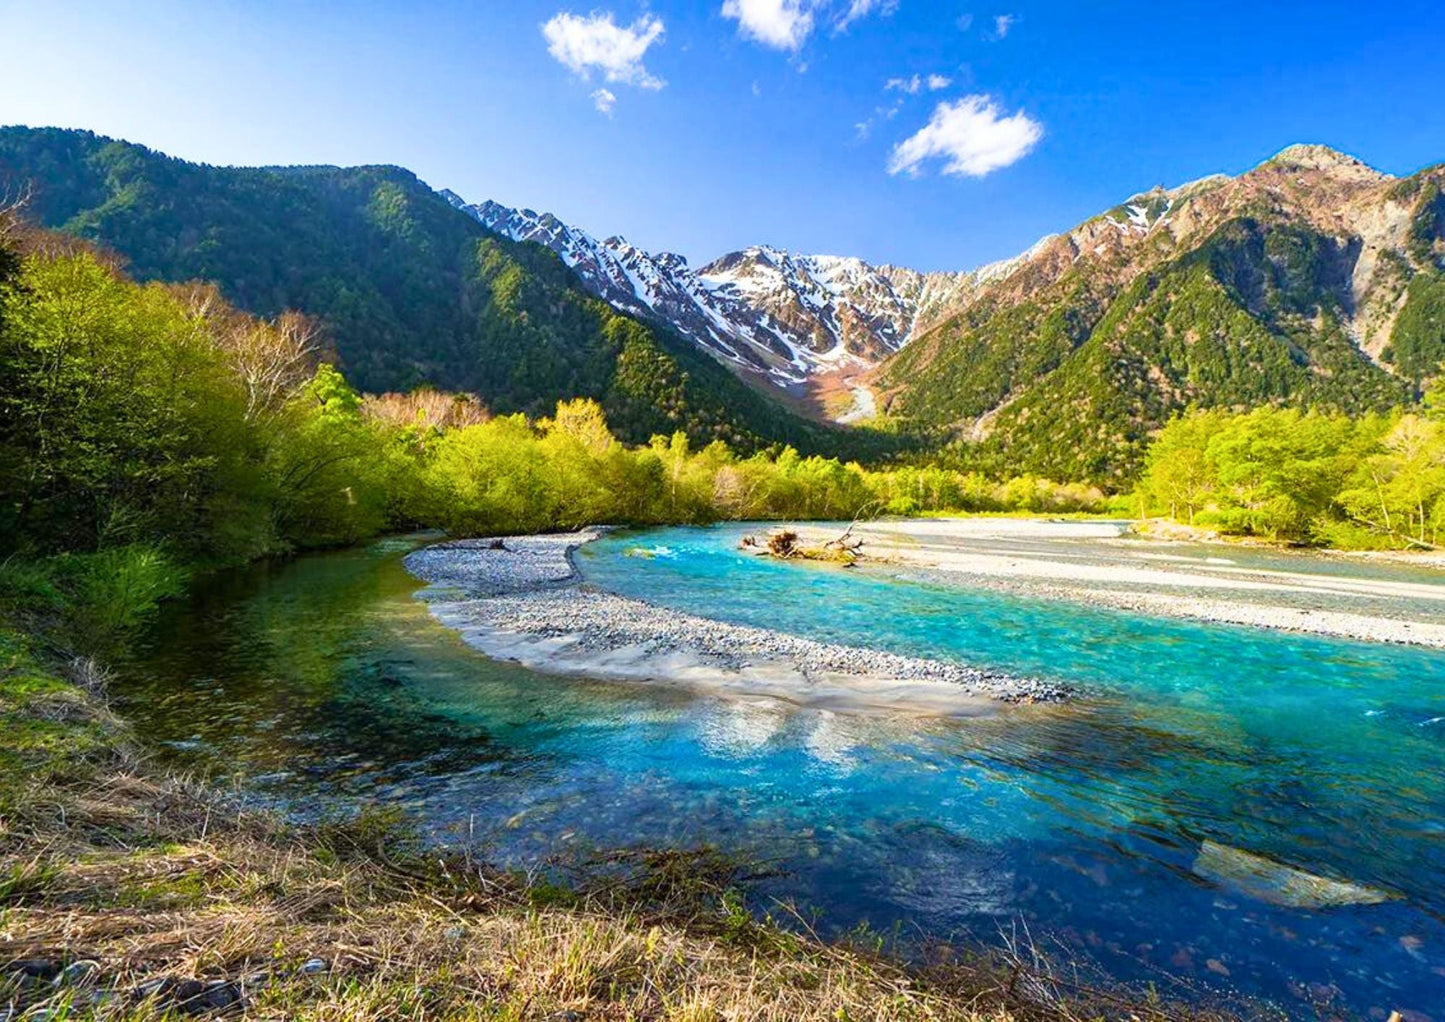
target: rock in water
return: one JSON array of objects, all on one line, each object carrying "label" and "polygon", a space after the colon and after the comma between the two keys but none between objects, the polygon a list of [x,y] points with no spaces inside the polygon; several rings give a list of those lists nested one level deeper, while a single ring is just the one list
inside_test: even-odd
[{"label": "rock in water", "polygon": [[1383,891],[1317,876],[1252,853],[1205,839],[1192,868],[1195,874],[1230,890],[1271,904],[1309,909],[1358,904],[1377,904],[1393,899],[1393,895]]}]

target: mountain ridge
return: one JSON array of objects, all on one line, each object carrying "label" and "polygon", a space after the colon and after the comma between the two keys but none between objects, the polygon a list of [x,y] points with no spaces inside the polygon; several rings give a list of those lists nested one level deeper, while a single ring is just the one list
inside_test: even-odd
[{"label": "mountain ridge", "polygon": [[890,265],[875,266],[855,257],[799,254],[770,245],[757,245],[725,254],[696,269],[675,252],[648,253],[616,235],[601,239],[548,213],[506,206],[492,200],[471,204],[446,189],[442,195],[490,229],[517,241],[530,241],[553,249],[594,294],[628,313],[662,320],[733,369],[784,389],[795,388],[815,374],[870,368],[905,344],[921,312],[939,306],[976,276],[972,273],[924,273]]},{"label": "mountain ridge", "polygon": [[889,263],[872,264],[852,256],[809,255],[762,243],[726,253],[695,269],[684,256],[669,252],[647,253],[617,234],[600,238],[549,213],[505,206],[494,200],[471,204],[449,189],[441,192],[451,204],[506,237],[540,243],[558,253],[592,292],[626,313],[662,321],[744,376],[793,392],[815,377],[842,373],[853,383],[966,308],[983,291],[1023,269],[1035,268],[1037,279],[1051,280],[1061,268],[1101,245],[1119,248],[1119,239],[1099,236],[1111,230],[1144,235],[1170,223],[1170,214],[1179,204],[1268,168],[1328,174],[1373,184],[1393,179],[1355,157],[1320,143],[1297,143],[1286,147],[1240,175],[1211,174],[1170,188],[1159,184],[1066,231],[1048,234],[1017,255],[968,270],[924,272]]}]

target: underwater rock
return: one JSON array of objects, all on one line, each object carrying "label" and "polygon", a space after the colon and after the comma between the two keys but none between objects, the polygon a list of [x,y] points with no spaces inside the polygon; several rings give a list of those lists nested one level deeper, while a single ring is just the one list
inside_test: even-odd
[{"label": "underwater rock", "polygon": [[81,986],[93,983],[98,980],[101,970],[100,962],[84,959],[72,963],[64,968],[55,978],[53,982],[58,986]]},{"label": "underwater rock", "polygon": [[236,983],[218,980],[207,983],[199,999],[199,1006],[209,1010],[225,1010],[241,1003],[244,996]]},{"label": "underwater rock", "polygon": [[1201,846],[1192,868],[1195,874],[1230,890],[1274,905],[1309,909],[1361,904],[1378,904],[1393,899],[1393,895],[1380,890],[1318,876],[1239,849],[1206,839]]}]

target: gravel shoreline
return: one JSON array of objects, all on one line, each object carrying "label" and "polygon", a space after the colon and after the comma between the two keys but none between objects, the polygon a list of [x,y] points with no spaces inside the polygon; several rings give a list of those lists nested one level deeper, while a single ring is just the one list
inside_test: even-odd
[{"label": "gravel shoreline", "polygon": [[[911,577],[1029,597],[1063,601],[1154,616],[1318,636],[1445,649],[1445,621],[1411,612],[1408,602],[1445,604],[1440,586],[1430,583],[1319,575],[1318,568],[1302,561],[1295,570],[1230,567],[1228,555],[1239,548],[1221,544],[1217,564],[1197,557],[1171,557],[1171,540],[1122,539],[1122,529],[1111,535],[1107,524],[1046,522],[1025,520],[919,520],[863,524],[853,531],[865,541],[862,564],[879,568],[904,568]],[[1051,541],[1062,538],[1093,543],[1098,562],[1080,558],[1080,542],[1062,546],[1054,556],[1047,551]],[[805,524],[796,528],[804,542],[818,543],[838,533]],[[1018,542],[1035,542],[1034,549],[1017,547]]]},{"label": "gravel shoreline", "polygon": [[1056,702],[1069,695],[1063,686],[974,668],[953,662],[905,656],[707,619],[587,587],[571,559],[575,549],[605,533],[599,529],[567,534],[506,538],[499,549],[490,538],[438,544],[409,554],[405,568],[431,586],[421,594],[438,620],[461,633],[467,643],[496,658],[514,660],[537,669],[599,677],[672,681],[782,697],[797,702],[836,706],[852,703],[910,705],[925,712],[984,713],[981,702]]}]

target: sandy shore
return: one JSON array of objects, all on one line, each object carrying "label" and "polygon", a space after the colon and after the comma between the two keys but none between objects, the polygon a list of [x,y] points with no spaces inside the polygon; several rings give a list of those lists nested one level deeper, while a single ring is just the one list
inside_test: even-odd
[{"label": "sandy shore", "polygon": [[[886,521],[855,525],[853,534],[864,539],[864,563],[901,566],[942,581],[1172,617],[1363,640],[1445,648],[1445,571],[1434,581],[1428,563],[1356,562],[1342,571],[1341,558],[1126,536],[1128,523],[977,518]],[[800,526],[797,530],[805,542],[816,543],[838,535],[838,527]]]},{"label": "sandy shore", "polygon": [[1058,701],[1067,694],[1058,685],[976,669],[952,662],[904,656],[711,620],[586,587],[571,562],[571,551],[601,534],[589,531],[562,535],[507,538],[503,549],[493,549],[490,540],[470,540],[427,547],[406,557],[406,569],[431,585],[422,593],[437,620],[458,631],[468,644],[494,658],[515,661],[534,669],[607,679],[653,681],[744,696],[764,696],[833,709],[887,708],[931,715],[972,716],[990,711],[997,701],[1026,702]]}]

